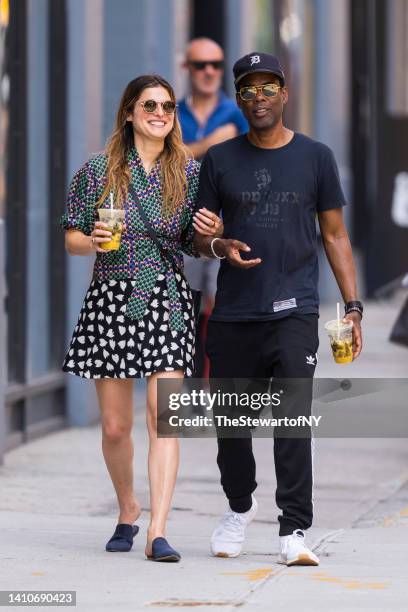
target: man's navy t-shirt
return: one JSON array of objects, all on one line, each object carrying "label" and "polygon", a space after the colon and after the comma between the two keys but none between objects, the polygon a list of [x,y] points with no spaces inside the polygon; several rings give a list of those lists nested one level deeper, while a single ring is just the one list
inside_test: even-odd
[{"label": "man's navy t-shirt", "polygon": [[275,319],[294,313],[318,313],[318,261],[316,227],[316,213],[342,207],[346,203],[340,184],[336,162],[330,148],[299,133],[295,133],[291,141],[280,148],[270,149],[260,148],[250,143],[245,134],[210,148],[202,162],[197,205],[222,214],[224,225],[224,237],[241,240],[251,247],[250,253],[240,252],[243,259],[262,258],[262,264],[247,270],[231,266],[226,260],[222,260],[218,276],[216,300],[211,319],[221,321],[258,321]]}]

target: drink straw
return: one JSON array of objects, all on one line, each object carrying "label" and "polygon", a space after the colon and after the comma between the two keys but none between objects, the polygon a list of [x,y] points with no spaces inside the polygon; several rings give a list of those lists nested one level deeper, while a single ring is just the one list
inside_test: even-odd
[{"label": "drink straw", "polygon": [[340,323],[340,304],[341,303],[337,302],[337,340],[339,341]]},{"label": "drink straw", "polygon": [[113,206],[114,208],[113,201],[113,193],[111,190],[110,195],[110,202],[111,214],[113,211]]}]

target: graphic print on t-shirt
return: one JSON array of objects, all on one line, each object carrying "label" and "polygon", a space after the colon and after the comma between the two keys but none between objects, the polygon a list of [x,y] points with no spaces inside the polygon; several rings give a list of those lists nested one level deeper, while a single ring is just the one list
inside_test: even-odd
[{"label": "graphic print on t-shirt", "polygon": [[254,227],[262,228],[277,229],[281,223],[288,219],[288,215],[285,212],[285,207],[290,206],[300,205],[301,193],[293,191],[277,191],[273,189],[272,178],[268,168],[261,168],[253,172],[256,188],[250,191],[243,191],[238,197],[242,206],[242,211],[243,222]]}]

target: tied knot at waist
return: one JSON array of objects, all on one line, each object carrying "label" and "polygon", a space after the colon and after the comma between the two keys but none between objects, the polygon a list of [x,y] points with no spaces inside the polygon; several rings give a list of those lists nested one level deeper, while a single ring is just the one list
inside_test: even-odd
[{"label": "tied knot at waist", "polygon": [[[149,235],[142,232],[134,232],[130,233],[126,232],[123,236],[136,242],[142,240],[145,247],[151,251],[143,254],[146,255],[145,261],[152,259],[159,254],[160,258],[165,264],[167,268],[175,267],[177,271],[182,272],[184,267],[182,254],[180,250],[180,242],[176,239],[159,237],[160,245],[160,250],[158,247]],[[155,248],[155,250],[152,254],[151,249],[152,244]]]},{"label": "tied knot at waist", "polygon": [[[141,320],[145,314],[163,264],[165,268],[165,274],[169,303],[169,327],[175,331],[185,331],[184,317],[175,275],[177,271],[182,273],[183,267],[183,260],[180,250],[179,240],[166,237],[159,237],[160,247],[153,241],[150,235],[143,232],[125,232],[123,236],[129,241],[133,241],[141,246],[138,259],[141,264],[135,275],[135,285],[126,305],[125,315],[131,319]],[[155,248],[152,250],[153,244]]]}]

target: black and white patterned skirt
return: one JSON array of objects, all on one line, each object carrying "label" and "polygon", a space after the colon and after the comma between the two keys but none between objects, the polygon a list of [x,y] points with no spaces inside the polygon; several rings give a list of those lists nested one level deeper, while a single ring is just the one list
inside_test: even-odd
[{"label": "black and white patterned skirt", "polygon": [[188,377],[193,375],[194,363],[195,324],[191,292],[185,280],[180,274],[176,273],[176,278],[187,331],[172,331],[169,326],[169,302],[166,282],[163,273],[159,276],[144,317],[140,320],[132,320],[125,316],[126,305],[135,284],[135,279],[100,281],[93,280],[85,297],[62,369],[66,372],[89,379],[108,378],[140,378],[148,376],[156,372],[182,370]]}]

